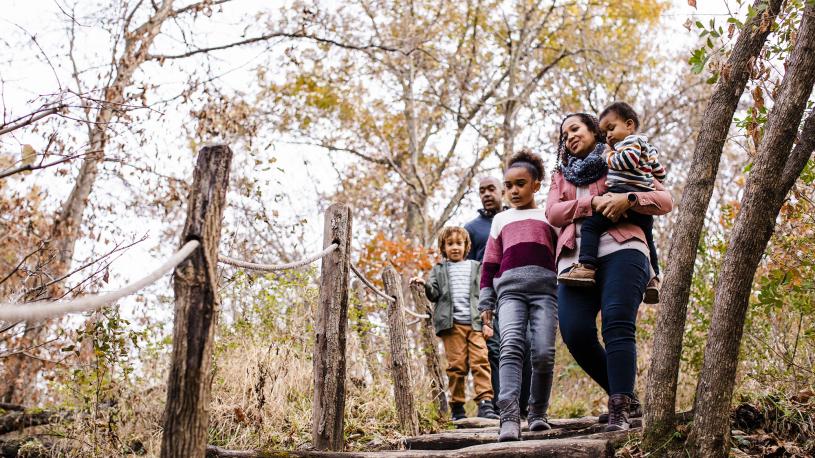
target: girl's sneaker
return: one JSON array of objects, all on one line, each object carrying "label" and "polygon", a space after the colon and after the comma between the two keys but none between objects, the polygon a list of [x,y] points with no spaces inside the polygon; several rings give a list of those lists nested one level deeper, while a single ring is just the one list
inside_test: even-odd
[{"label": "girl's sneaker", "polygon": [[551,429],[551,425],[548,423],[548,419],[546,415],[540,415],[534,414],[530,412],[528,419],[528,426],[530,431],[543,431]]},{"label": "girl's sneaker", "polygon": [[575,263],[569,270],[557,276],[558,282],[569,286],[588,287],[595,285],[595,267],[587,264]]},{"label": "girl's sneaker", "polygon": [[502,420],[501,422],[498,441],[500,442],[513,441],[517,441],[521,440],[521,430],[519,421],[513,419],[509,420]]}]

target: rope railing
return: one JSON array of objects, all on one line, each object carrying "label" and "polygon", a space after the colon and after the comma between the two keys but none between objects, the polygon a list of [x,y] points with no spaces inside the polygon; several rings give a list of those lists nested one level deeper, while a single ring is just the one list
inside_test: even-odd
[{"label": "rope railing", "polygon": [[350,265],[352,271],[362,283],[366,286],[373,292],[377,295],[389,302],[395,301],[395,299],[377,288],[358,270],[354,264]]},{"label": "rope railing", "polygon": [[118,290],[104,294],[88,296],[66,301],[41,301],[26,303],[0,303],[0,320],[7,321],[29,321],[46,319],[66,314],[96,310],[134,293],[155,282],[173,269],[183,261],[196,249],[200,246],[200,242],[192,239],[174,254],[163,264],[152,273]]},{"label": "rope railing", "polygon": [[[363,284],[364,284],[372,291],[377,295],[390,302],[396,301],[395,299],[377,288],[358,270],[354,264],[350,265],[352,271]],[[408,314],[419,319],[428,319],[432,317],[427,314],[420,314],[415,312],[405,307],[402,309]],[[415,324],[414,322],[409,324]]]},{"label": "rope railing", "polygon": [[413,311],[405,307],[404,306],[403,310],[410,315],[419,319],[427,319],[431,318],[431,316],[427,314],[420,314]]},{"label": "rope railing", "polygon": [[236,267],[263,272],[271,272],[287,270],[298,268],[309,264],[328,255],[339,247],[338,243],[333,243],[320,252],[305,258],[299,261],[283,264],[262,264],[239,260],[223,255],[219,255],[219,262]]}]

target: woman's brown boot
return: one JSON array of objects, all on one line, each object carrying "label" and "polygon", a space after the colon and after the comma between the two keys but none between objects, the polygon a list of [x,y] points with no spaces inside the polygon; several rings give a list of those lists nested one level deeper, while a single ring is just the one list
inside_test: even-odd
[{"label": "woman's brown boot", "polygon": [[627,394],[614,394],[609,397],[608,406],[609,411],[608,424],[605,430],[606,432],[615,431],[627,430],[630,428],[629,419],[629,409],[630,399]]}]

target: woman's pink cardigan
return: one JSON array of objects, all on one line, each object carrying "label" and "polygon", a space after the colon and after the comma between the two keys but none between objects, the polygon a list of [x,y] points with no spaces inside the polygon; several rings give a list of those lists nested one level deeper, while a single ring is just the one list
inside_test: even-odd
[{"label": "woman's pink cardigan", "polygon": [[[556,251],[556,259],[559,259],[563,247],[575,249],[575,220],[592,215],[591,198],[607,193],[606,177],[605,176],[587,186],[591,195],[576,199],[576,186],[566,181],[561,172],[557,172],[553,175],[546,206],[546,218],[552,226],[560,229]],[[645,192],[635,192],[638,201],[631,211],[635,209],[644,214],[655,215],[662,215],[671,211],[673,206],[673,199],[658,180],[654,180],[655,191]],[[619,243],[635,238],[645,243],[644,234],[640,227],[632,223],[628,223],[623,219],[607,232]]]}]

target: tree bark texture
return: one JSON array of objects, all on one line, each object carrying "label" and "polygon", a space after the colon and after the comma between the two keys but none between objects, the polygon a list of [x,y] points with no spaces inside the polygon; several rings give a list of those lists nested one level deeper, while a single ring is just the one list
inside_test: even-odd
[{"label": "tree bark texture", "polygon": [[384,269],[382,276],[386,293],[396,299],[388,303],[387,318],[390,338],[391,352],[391,366],[394,388],[394,397],[402,432],[407,435],[417,435],[419,431],[418,424],[418,418],[413,395],[413,386],[410,365],[410,356],[403,310],[405,303],[400,280],[398,275],[393,267],[389,266]]},{"label": "tree bark texture", "polygon": [[752,63],[761,50],[782,4],[782,0],[755,0],[754,7],[767,2],[767,9],[746,23],[736,42],[730,57],[722,69],[720,78],[704,114],[705,121],[699,132],[686,186],[672,234],[664,284],[661,294],[663,300],[657,320],[645,399],[644,424],[644,443],[646,450],[659,447],[673,430],[677,381],[688,302],[697,249],[707,210],[716,178],[723,147],[738,102],[749,77]]},{"label": "tree bark texture", "polygon": [[[722,266],[714,300],[713,314],[695,398],[695,417],[690,438],[695,457],[727,456],[729,445],[729,414],[738,363],[738,356],[754,275],[774,229],[776,218],[787,194],[806,162],[795,164],[798,173],[785,174],[794,140],[815,81],[815,5],[811,4],[805,8],[799,33],[774,105],[769,113],[764,135],[747,181],[741,209],[736,219]],[[783,176],[790,181],[778,180]],[[803,132],[811,136],[813,132]]]},{"label": "tree bark texture", "polygon": [[192,255],[176,267],[174,275],[175,313],[172,359],[168,380],[167,400],[164,413],[161,452],[162,458],[200,456],[205,454],[212,375],[211,362],[215,329],[220,306],[216,271],[222,218],[229,179],[232,152],[227,145],[202,148],[198,156],[188,203],[188,213],[181,240],[181,246],[191,240],[197,240],[202,244]]},{"label": "tree bark texture", "polygon": [[[442,416],[446,416],[449,412],[449,406],[446,394],[447,387],[442,372],[441,365],[436,338],[432,322],[432,318],[427,319],[422,319],[420,323],[420,331],[422,346],[421,350],[425,358],[426,369],[431,378],[431,394],[433,399],[437,401],[439,412]],[[417,284],[412,284],[410,287],[415,306],[415,310],[419,313],[426,313],[432,317],[432,311],[430,304],[425,295],[423,287]]]},{"label": "tree bark texture", "polygon": [[344,417],[346,365],[346,335],[349,294],[350,248],[352,229],[352,215],[349,207],[340,203],[329,206],[325,216],[324,247],[336,242],[340,247],[323,258],[321,266],[320,300],[315,325],[316,333],[313,363],[314,391],[312,422],[312,435],[314,446],[317,450],[328,450],[341,451],[344,446]]}]

